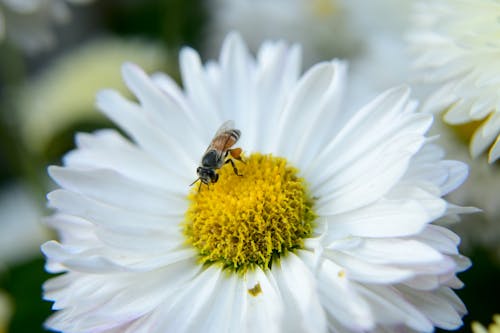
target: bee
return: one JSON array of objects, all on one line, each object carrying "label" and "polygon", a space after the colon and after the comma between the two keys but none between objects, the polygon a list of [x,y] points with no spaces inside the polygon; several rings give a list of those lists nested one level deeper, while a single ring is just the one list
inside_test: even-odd
[{"label": "bee", "polygon": [[198,177],[190,186],[200,180],[200,190],[202,183],[208,185],[211,183],[217,183],[219,176],[216,171],[226,164],[231,163],[234,173],[239,176],[242,176],[238,171],[232,158],[244,162],[241,158],[242,148],[231,148],[238,140],[241,135],[241,131],[234,128],[234,121],[228,120],[221,125],[214,136],[210,144],[202,157],[200,166],[196,170]]}]

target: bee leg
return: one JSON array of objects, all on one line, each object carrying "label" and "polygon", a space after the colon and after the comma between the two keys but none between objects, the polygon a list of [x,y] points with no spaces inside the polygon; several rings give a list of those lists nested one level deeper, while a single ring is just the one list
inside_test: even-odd
[{"label": "bee leg", "polygon": [[226,163],[224,164],[231,163],[234,173],[238,176],[244,176],[241,174],[239,174],[234,162],[232,159],[228,159],[224,162]]},{"label": "bee leg", "polygon": [[228,150],[228,151],[232,158],[233,158],[245,164],[241,156],[242,150],[241,148],[236,148]]}]

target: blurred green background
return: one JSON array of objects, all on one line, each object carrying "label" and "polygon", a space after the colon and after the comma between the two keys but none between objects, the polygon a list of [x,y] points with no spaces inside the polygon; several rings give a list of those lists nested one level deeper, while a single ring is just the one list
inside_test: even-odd
[{"label": "blurred green background", "polygon": [[[46,165],[60,164],[63,154],[73,147],[74,132],[114,126],[95,111],[92,100],[98,88],[113,87],[125,91],[120,79],[120,63],[127,59],[136,62],[151,72],[163,71],[175,78],[179,78],[177,55],[182,46],[189,45],[199,50],[206,58],[214,54],[221,37],[212,35],[234,28],[230,26],[217,26],[220,15],[217,1],[187,0],[96,0],[84,5],[66,4],[71,16],[66,23],[49,24],[55,41],[50,48],[28,52],[19,44],[7,36],[0,45],[0,194],[0,290],[7,298],[13,313],[6,322],[6,332],[43,332],[42,322],[49,316],[51,303],[42,301],[41,285],[49,276],[44,270],[44,260],[39,250],[39,244],[56,236],[42,226],[41,217],[50,213],[45,207],[45,194],[52,186],[46,175]],[[472,239],[462,251],[471,258],[474,266],[460,275],[466,286],[457,292],[470,311],[460,332],[469,332],[471,319],[489,324],[493,313],[500,313],[500,256],[497,248]],[[324,53],[315,53],[316,58],[305,59],[306,63],[339,56],[356,59],[356,52],[363,52],[363,46],[358,43],[359,33],[342,36],[343,30],[339,28],[337,37],[334,33],[319,43],[337,45]],[[456,228],[462,237],[468,237],[467,232],[482,227],[476,220],[485,219],[479,216],[468,216],[465,222],[473,227]],[[345,24],[345,18],[336,16],[334,24]],[[498,163],[492,166],[499,173]],[[349,41],[336,42],[335,38]]]}]

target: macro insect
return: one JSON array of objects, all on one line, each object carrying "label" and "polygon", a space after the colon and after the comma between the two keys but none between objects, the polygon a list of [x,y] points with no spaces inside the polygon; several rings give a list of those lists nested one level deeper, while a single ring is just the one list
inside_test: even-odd
[{"label": "macro insect", "polygon": [[242,162],[241,156],[242,148],[231,148],[238,140],[240,138],[241,134],[240,130],[234,128],[234,121],[229,120],[224,122],[217,131],[202,158],[200,166],[196,170],[198,177],[190,186],[200,180],[200,190],[202,183],[208,185],[211,183],[216,183],[219,177],[216,170],[221,168],[224,164],[231,163],[234,173],[239,176],[242,176],[238,171],[232,158],[233,158]]}]

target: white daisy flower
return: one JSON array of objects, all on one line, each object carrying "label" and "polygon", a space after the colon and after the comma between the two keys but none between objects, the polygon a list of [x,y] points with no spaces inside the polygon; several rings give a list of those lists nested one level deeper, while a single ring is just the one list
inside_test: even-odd
[{"label": "white daisy flower", "polygon": [[[123,65],[124,80],[138,100],[129,100],[112,90],[98,94],[98,107],[127,133],[129,140],[113,129],[77,135],[77,148],[64,158],[65,167],[50,167],[50,175],[62,187],[48,194],[50,205],[57,211],[47,222],[59,231],[61,240],[46,242],[42,248],[47,258],[47,271],[61,274],[44,284],[45,299],[54,301],[55,314],[46,322],[47,328],[69,332],[338,332],[409,330],[431,332],[435,326],[451,330],[460,326],[465,307],[451,289],[463,286],[454,274],[469,267],[469,261],[457,253],[458,236],[432,222],[466,211],[441,199],[465,180],[468,168],[460,162],[443,160],[443,151],[424,136],[433,121],[430,115],[416,112],[407,87],[392,88],[355,113],[347,113],[341,101],[345,79],[345,65],[338,61],[319,63],[300,76],[300,48],[280,42],[265,42],[254,59],[239,36],[232,33],[225,41],[219,61],[202,65],[198,54],[193,49],[183,48],[180,59],[184,90],[163,74],[147,75],[133,64]],[[243,148],[243,162],[234,161],[237,171],[227,165],[215,170],[219,175],[217,183],[191,187],[199,162],[220,125],[231,118],[242,136],[235,146]]]},{"label": "white daisy flower", "polygon": [[32,53],[50,48],[55,43],[55,37],[52,29],[55,24],[59,24],[66,23],[71,16],[68,4],[78,4],[87,3],[93,0],[0,0],[0,41],[9,40],[31,54]]},{"label": "white daisy flower", "polygon": [[442,85],[429,99],[424,107],[426,111],[434,112],[446,110],[444,117],[445,121],[451,124],[460,124],[480,120],[484,121],[475,133],[470,143],[470,152],[473,157],[477,157],[489,148],[489,163],[495,162],[500,156],[500,86],[498,78],[500,74],[500,46],[498,42],[500,27],[497,20],[500,13],[500,2],[493,0],[422,0],[415,6],[415,30],[409,38],[418,55],[415,64],[425,80]]}]

